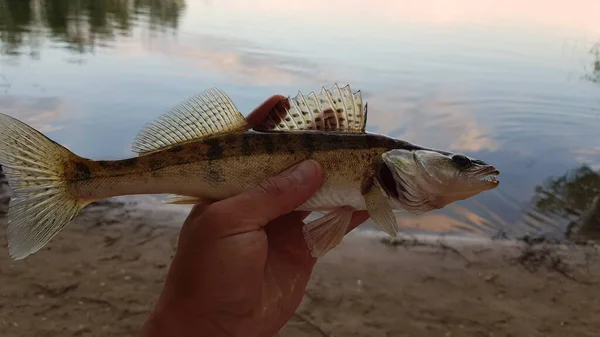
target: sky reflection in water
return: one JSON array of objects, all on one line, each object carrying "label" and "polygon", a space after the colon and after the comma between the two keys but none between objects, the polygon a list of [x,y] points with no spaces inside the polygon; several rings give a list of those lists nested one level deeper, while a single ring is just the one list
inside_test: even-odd
[{"label": "sky reflection in water", "polygon": [[304,1],[295,3],[271,1],[99,1],[0,1],[0,110],[30,123],[80,155],[101,159],[130,157],[130,143],[144,124],[188,97],[209,87],[218,87],[228,92],[244,114],[275,92],[293,96],[299,89],[306,93],[337,82],[361,89],[370,106],[368,130],[402,138],[418,144],[461,152],[495,164],[502,171],[500,188],[422,216],[397,214],[404,226],[433,232],[472,231],[493,235],[502,230],[509,234],[544,233],[562,237],[599,192],[596,170],[600,169],[600,32],[597,20],[600,3],[582,0],[563,3],[504,1],[502,7],[491,1],[353,1]]}]

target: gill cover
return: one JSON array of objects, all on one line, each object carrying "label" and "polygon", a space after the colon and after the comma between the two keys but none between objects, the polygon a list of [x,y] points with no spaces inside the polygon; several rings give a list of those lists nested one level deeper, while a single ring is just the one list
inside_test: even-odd
[{"label": "gill cover", "polygon": [[499,184],[494,177],[490,180],[482,179],[488,176],[494,176],[500,173],[494,167],[482,161],[470,158],[463,155],[425,149],[415,150],[395,149],[382,154],[383,163],[378,170],[378,178],[387,194],[394,208],[404,209],[417,214],[434,209],[438,209],[458,200],[463,200],[478,194],[483,191],[495,188]]}]

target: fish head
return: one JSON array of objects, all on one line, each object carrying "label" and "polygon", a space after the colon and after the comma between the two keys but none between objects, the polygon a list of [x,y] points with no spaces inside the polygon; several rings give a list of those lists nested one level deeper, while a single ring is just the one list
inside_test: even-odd
[{"label": "fish head", "polygon": [[467,199],[484,191],[496,188],[500,184],[496,177],[500,173],[495,167],[480,160],[468,157],[462,154],[425,149],[408,150],[402,149],[395,149],[382,154],[383,163],[377,169],[377,179],[383,189],[386,193],[393,208],[406,210],[418,214],[434,209],[439,209],[455,201]]}]

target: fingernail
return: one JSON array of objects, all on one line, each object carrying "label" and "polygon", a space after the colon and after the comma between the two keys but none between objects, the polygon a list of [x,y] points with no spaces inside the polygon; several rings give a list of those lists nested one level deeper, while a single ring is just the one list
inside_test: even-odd
[{"label": "fingernail", "polygon": [[299,182],[302,182],[313,179],[316,177],[318,167],[316,166],[319,164],[312,160],[307,160],[302,162],[292,169],[288,176],[293,179]]}]

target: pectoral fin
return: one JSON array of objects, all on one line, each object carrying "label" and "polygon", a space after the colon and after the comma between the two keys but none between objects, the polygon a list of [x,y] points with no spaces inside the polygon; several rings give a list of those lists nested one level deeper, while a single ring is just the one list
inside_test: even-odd
[{"label": "pectoral fin", "polygon": [[166,197],[161,201],[165,204],[180,204],[178,205],[189,204],[197,205],[200,204],[208,204],[211,202],[207,200],[200,198],[188,196],[179,195],[171,194]]},{"label": "pectoral fin", "polygon": [[352,219],[353,209],[349,207],[342,207],[306,224],[303,228],[304,237],[310,252],[313,257],[320,257],[340,244]]},{"label": "pectoral fin", "polygon": [[371,218],[380,229],[391,236],[396,237],[398,232],[398,226],[396,218],[391,207],[388,202],[386,197],[382,192],[378,182],[375,178],[367,191],[363,191],[363,194],[368,212]]}]

